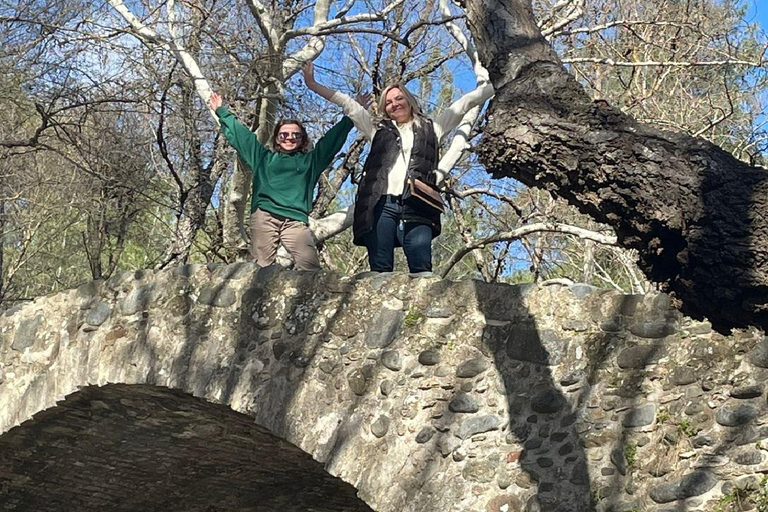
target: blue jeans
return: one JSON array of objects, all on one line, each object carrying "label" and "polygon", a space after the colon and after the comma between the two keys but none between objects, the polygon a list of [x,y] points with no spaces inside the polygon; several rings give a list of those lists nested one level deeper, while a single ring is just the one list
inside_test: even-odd
[{"label": "blue jeans", "polygon": [[394,250],[397,245],[402,245],[408,263],[409,271],[413,273],[432,271],[432,253],[431,249],[432,229],[428,225],[410,222],[402,223],[402,206],[399,201],[399,197],[389,196],[383,196],[374,207],[374,228],[367,236],[366,242],[369,264],[372,271],[379,272],[390,272],[394,270]]}]

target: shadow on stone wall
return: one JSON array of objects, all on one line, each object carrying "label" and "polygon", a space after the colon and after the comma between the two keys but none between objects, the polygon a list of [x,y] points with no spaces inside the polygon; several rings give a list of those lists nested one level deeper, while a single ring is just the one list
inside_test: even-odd
[{"label": "shadow on stone wall", "polygon": [[[486,326],[483,341],[490,353],[497,369],[503,377],[509,415],[506,419],[507,442],[522,449],[508,453],[508,463],[517,459],[523,471],[513,483],[522,489],[535,488],[535,493],[523,504],[517,497],[509,495],[506,510],[568,512],[594,510],[586,458],[579,430],[579,405],[561,391],[561,386],[573,386],[586,378],[583,372],[575,371],[561,379],[559,387],[549,367],[562,363],[568,349],[568,340],[559,338],[550,330],[541,330],[532,314],[524,305],[527,286],[517,286],[502,290],[498,286],[476,283],[478,307],[485,316]],[[514,299],[501,300],[500,293],[514,293]]]}]

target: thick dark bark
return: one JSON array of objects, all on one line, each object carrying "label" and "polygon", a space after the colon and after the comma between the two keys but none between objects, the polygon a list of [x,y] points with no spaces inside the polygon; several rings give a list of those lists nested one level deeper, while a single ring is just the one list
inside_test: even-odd
[{"label": "thick dark bark", "polygon": [[621,245],[639,250],[641,268],[649,278],[678,299],[681,312],[696,318],[707,317],[720,333],[752,324],[768,331],[768,171],[745,164],[718,147],[702,139],[661,131],[641,124],[604,102],[593,102],[562,65],[536,29],[528,0],[484,1],[469,0],[466,5],[470,27],[496,90],[479,150],[481,161],[494,177],[510,176],[530,186],[542,187],[563,198],[598,221],[614,226]]}]

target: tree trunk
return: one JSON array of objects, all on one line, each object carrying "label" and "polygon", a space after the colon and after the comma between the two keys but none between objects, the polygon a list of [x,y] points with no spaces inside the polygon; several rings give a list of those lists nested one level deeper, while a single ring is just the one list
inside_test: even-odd
[{"label": "tree trunk", "polygon": [[639,264],[645,274],[677,299],[682,313],[697,318],[707,317],[718,331],[725,333],[732,328],[753,325],[768,331],[768,171],[750,166],[703,139],[658,130],[641,124],[604,102],[593,102],[566,70],[537,28],[529,0],[467,0],[466,6],[469,24],[496,91],[478,153],[483,164],[494,177],[510,176],[530,186],[542,187],[561,197],[598,221],[614,226],[621,245],[639,251]]}]

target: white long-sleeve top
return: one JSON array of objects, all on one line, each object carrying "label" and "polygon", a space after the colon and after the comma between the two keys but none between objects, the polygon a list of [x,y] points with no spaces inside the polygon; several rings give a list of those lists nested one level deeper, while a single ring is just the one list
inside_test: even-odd
[{"label": "white long-sleeve top", "polygon": [[[481,104],[493,95],[493,88],[490,84],[478,88],[460,98],[433,119],[433,126],[439,145],[445,135],[455,128],[470,109]],[[404,189],[408,165],[413,144],[413,121],[401,124],[392,121],[399,131],[401,142],[401,151],[388,174],[387,194],[394,195],[401,195]],[[371,114],[355,100],[346,94],[336,91],[330,101],[342,107],[345,113],[364,137],[372,141],[378,128]]]}]

